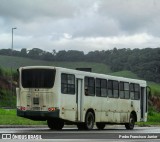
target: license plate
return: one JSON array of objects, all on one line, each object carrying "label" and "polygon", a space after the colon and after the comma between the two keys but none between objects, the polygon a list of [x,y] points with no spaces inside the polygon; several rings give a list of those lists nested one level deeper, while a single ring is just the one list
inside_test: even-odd
[{"label": "license plate", "polygon": [[33,110],[38,111],[40,111],[40,107],[33,107]]},{"label": "license plate", "polygon": [[38,105],[39,105],[39,98],[33,98],[33,104]]}]

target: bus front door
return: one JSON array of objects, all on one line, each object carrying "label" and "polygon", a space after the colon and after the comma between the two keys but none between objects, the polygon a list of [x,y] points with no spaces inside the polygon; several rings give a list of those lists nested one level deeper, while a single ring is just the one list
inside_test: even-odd
[{"label": "bus front door", "polygon": [[76,99],[77,107],[77,121],[82,122],[83,117],[82,114],[83,116],[82,108],[83,104],[82,106],[83,101],[82,98],[83,100],[82,96],[83,92],[82,93],[83,87],[82,83],[83,81],[83,80],[78,78],[76,81],[77,85]]},{"label": "bus front door", "polygon": [[140,99],[141,99],[140,103],[141,109],[141,121],[146,121],[147,105],[148,105],[147,102],[148,104],[147,99],[147,93],[145,88],[143,87],[141,87],[141,95]]}]

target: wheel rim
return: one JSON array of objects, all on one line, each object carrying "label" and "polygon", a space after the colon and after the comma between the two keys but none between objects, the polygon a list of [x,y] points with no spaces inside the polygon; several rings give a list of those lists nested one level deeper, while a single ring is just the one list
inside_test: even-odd
[{"label": "wheel rim", "polygon": [[88,129],[92,129],[94,125],[94,118],[92,113],[89,113],[87,119],[87,121],[86,121]]},{"label": "wheel rim", "polygon": [[131,128],[135,127],[134,126],[134,119],[131,115],[129,126],[130,125]]}]

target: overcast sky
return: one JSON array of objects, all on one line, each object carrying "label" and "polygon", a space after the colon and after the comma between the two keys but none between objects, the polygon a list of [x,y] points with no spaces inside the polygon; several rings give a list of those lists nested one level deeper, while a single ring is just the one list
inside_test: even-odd
[{"label": "overcast sky", "polygon": [[84,51],[86,54],[88,51],[113,49],[114,47],[121,48],[144,48],[149,47],[153,48],[160,47],[160,0],[0,0],[0,49],[5,49],[11,48],[11,33],[13,27],[18,27],[14,32],[14,49],[19,50],[23,48],[31,49],[34,48],[39,48],[44,50],[51,51],[54,49],[57,51],[62,50],[77,50]]}]

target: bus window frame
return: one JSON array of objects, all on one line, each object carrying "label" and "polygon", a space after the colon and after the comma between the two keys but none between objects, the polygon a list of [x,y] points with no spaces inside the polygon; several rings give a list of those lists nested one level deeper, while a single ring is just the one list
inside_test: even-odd
[{"label": "bus window frame", "polygon": [[[74,74],[62,73],[61,74],[61,92],[62,94],[75,95],[76,91],[76,87],[75,76]],[[73,76],[74,78],[74,84],[69,83],[69,78],[68,80],[69,76]],[[62,75],[66,75],[67,79],[65,82],[62,82]],[[70,89],[68,88],[72,88],[74,90],[73,94],[70,90],[70,93],[68,90]],[[68,87],[64,87],[63,89],[63,85],[66,85]],[[66,92],[62,90],[67,89],[67,91]],[[71,87],[69,86],[73,85],[73,87]]]},{"label": "bus window frame", "polygon": [[[120,81],[119,84],[119,98],[122,99],[130,99],[130,86],[129,82]],[[125,83],[129,84],[128,85],[128,90],[125,89]],[[121,91],[123,91],[123,93],[124,97],[122,98],[120,94],[121,94]],[[123,90],[121,90],[121,83],[123,83]],[[126,96],[126,92],[128,92],[128,98],[126,98],[127,94]]]},{"label": "bus window frame", "polygon": [[[96,91],[95,92],[97,97],[107,97],[108,96],[108,92],[107,85],[108,83],[107,79],[97,78],[94,80],[96,81],[95,86]],[[104,96],[102,96],[102,89],[105,89],[106,91],[106,95]],[[106,84],[105,87],[101,87],[104,85],[102,85],[102,81],[105,81]],[[100,95],[97,95],[97,87],[99,89],[100,93]],[[97,86],[97,81],[98,79],[100,83],[98,87]]]},{"label": "bus window frame", "polygon": [[[140,100],[140,84],[136,83],[130,83],[130,99],[132,100]],[[131,93],[134,93],[134,98],[131,97]],[[135,94],[138,93],[138,99],[135,97]],[[135,87],[136,87],[137,84],[138,88],[138,92]],[[131,88],[131,85],[133,85],[133,88]],[[132,91],[132,89],[133,89],[133,90]]]},{"label": "bus window frame", "polygon": [[[85,76],[84,79],[84,90],[85,88],[84,92],[85,91],[84,95],[87,96],[95,96],[95,78],[93,77]],[[91,84],[90,82],[92,78],[94,81],[94,83],[92,82],[94,86],[88,85]],[[93,91],[92,89],[93,92],[93,95],[90,94],[89,91],[92,87]],[[87,80],[87,84],[86,82]]]},{"label": "bus window frame", "polygon": [[[108,96],[110,98],[119,98],[119,82],[118,80],[108,80],[108,88],[107,86]],[[118,89],[113,89],[115,88],[114,83],[115,82],[117,82],[118,84]],[[118,91],[118,96],[116,96],[114,95],[114,91]],[[113,92],[112,93],[112,96],[109,95],[109,91]],[[110,86],[111,84],[111,88],[109,88],[109,83],[111,82]]]}]

